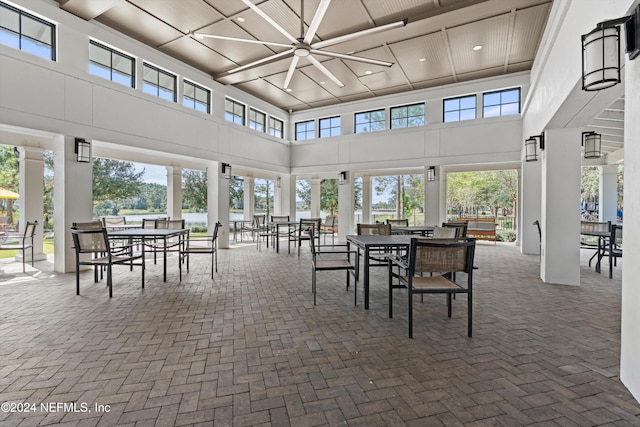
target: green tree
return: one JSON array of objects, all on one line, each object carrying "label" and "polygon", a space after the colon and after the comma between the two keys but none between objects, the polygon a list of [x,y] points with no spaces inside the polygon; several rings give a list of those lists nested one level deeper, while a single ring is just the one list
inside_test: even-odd
[{"label": "green tree", "polygon": [[229,204],[231,208],[238,209],[242,209],[244,202],[244,180],[233,177],[229,182]]},{"label": "green tree", "polygon": [[273,204],[273,192],[274,186],[272,180],[264,179],[255,179],[254,193],[255,199],[255,206],[256,210],[265,211],[268,219],[270,216]]},{"label": "green tree", "polygon": [[191,170],[183,170],[182,177],[183,195],[183,205],[198,212],[203,212],[207,210],[207,175],[205,171]]},{"label": "green tree", "polygon": [[300,208],[306,210],[310,209],[311,203],[311,185],[309,180],[296,180],[296,191],[297,197],[301,202]]},{"label": "green tree", "polygon": [[143,180],[144,170],[136,173],[134,163],[109,159],[94,158],[93,163],[93,193],[94,205],[109,200],[114,202],[113,214],[117,216],[119,209],[117,203],[123,200],[139,195]]},{"label": "green tree", "polygon": [[320,209],[325,212],[329,212],[330,215],[333,216],[338,208],[338,196],[339,192],[338,187],[338,183],[337,179],[322,179],[320,186]]}]

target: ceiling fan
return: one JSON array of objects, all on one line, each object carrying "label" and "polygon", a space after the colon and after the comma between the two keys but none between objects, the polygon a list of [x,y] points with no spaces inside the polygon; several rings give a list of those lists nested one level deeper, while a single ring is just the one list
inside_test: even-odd
[{"label": "ceiling fan", "polygon": [[248,6],[289,40],[291,44],[246,39],[193,32],[192,35],[198,39],[209,38],[258,44],[269,46],[286,47],[290,49],[226,71],[228,75],[288,57],[292,57],[283,85],[283,89],[288,89],[294,72],[301,58],[305,58],[336,84],[340,87],[344,87],[343,83],[330,71],[316,59],[314,55],[350,60],[380,66],[391,67],[394,63],[319,49],[354,39],[405,26],[407,23],[407,19],[384,25],[321,41],[313,42],[316,33],[332,0],[321,0],[305,35],[304,30],[304,0],[301,0],[301,7],[300,38],[295,38],[270,17],[249,0],[241,0]]}]

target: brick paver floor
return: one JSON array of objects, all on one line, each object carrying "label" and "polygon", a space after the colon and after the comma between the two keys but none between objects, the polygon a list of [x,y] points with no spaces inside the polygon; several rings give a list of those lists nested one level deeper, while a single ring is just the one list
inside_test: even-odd
[{"label": "brick paver floor", "polygon": [[353,305],[353,288],[345,290],[344,272],[320,272],[318,276],[318,305],[313,307],[309,250],[305,246],[301,257],[248,245],[220,251],[219,272],[211,282],[207,256],[193,257],[191,270],[179,283],[176,257],[170,258],[168,282],[162,283],[162,266],[148,259],[146,289],[139,289],[139,272],[116,267],[113,299],[109,299],[103,282],[94,285],[91,272],[82,273],[81,297],[75,295],[74,274],[53,274],[51,263],[43,260],[23,274],[19,263],[0,261],[0,402],[10,402],[0,413],[0,426],[60,425],[143,426],[150,425],[319,426],[326,425],[375,426],[503,425],[576,426],[640,426],[640,406],[619,380],[621,259],[612,281],[587,267],[588,252],[583,252],[580,287],[544,284],[539,278],[538,257],[522,255],[512,244],[478,244],[474,281],[474,337],[466,338],[466,298],[455,299],[453,318],[447,319],[445,297],[437,294],[415,302],[414,340],[407,339],[406,291],[395,290],[394,319],[387,318],[386,278],[382,269],[375,269],[372,276],[371,310],[364,311],[361,284],[358,307]]}]

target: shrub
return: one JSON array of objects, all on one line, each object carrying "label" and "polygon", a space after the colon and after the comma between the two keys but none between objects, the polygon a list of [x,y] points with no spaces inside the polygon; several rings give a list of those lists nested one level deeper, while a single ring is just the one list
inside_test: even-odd
[{"label": "shrub", "polygon": [[496,239],[497,241],[506,242],[515,242],[516,238],[516,234],[515,230],[510,230],[506,229],[508,230],[498,230],[497,234],[496,235]]}]

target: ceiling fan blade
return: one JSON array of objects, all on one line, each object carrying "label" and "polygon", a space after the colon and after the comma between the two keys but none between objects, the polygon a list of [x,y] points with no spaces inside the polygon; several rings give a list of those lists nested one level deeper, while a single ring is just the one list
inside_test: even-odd
[{"label": "ceiling fan blade", "polygon": [[362,57],[334,52],[312,49],[310,52],[317,55],[325,56],[335,58],[346,59],[369,64],[390,67],[394,64],[391,62],[384,61]]},{"label": "ceiling fan blade", "polygon": [[311,63],[329,78],[337,85],[340,87],[344,87],[345,85],[332,73],[323,65],[316,59],[311,55],[310,55],[306,57]]},{"label": "ceiling fan blade", "polygon": [[[322,20],[323,20],[325,14],[331,1],[332,0],[322,0],[315,14],[304,38],[304,43],[310,44],[312,41]],[[301,19],[305,19],[302,16]]]},{"label": "ceiling fan blade", "polygon": [[260,65],[278,60],[286,57],[293,54],[292,50],[285,51],[250,63],[227,71],[225,74],[231,74],[252,68]]},{"label": "ceiling fan blade", "polygon": [[347,41],[364,36],[375,34],[381,32],[387,31],[393,29],[403,27],[407,24],[408,20],[404,18],[404,20],[360,31],[353,33],[314,43],[311,46],[312,49],[318,49]]},{"label": "ceiling fan blade", "polygon": [[271,42],[255,40],[245,39],[233,37],[224,36],[199,33],[195,32],[191,34],[197,39],[210,38],[224,40],[241,42],[258,44],[272,46],[285,47],[289,48],[292,46],[289,44],[279,43],[275,42]]},{"label": "ceiling fan blade", "polygon": [[290,34],[285,30],[277,23],[270,17],[261,10],[249,0],[242,0],[243,4],[244,3],[265,20],[277,30],[293,43],[298,43],[298,40]]},{"label": "ceiling fan blade", "polygon": [[294,55],[293,57],[287,73],[285,79],[283,86],[283,89],[287,89],[292,78],[294,72],[298,63],[300,57]]}]

